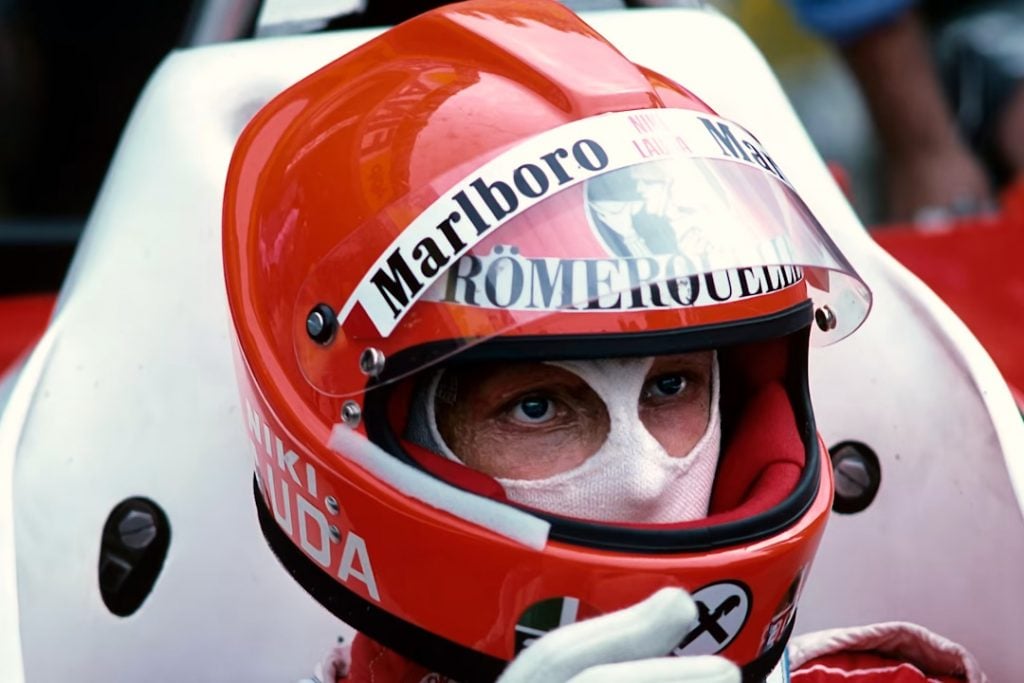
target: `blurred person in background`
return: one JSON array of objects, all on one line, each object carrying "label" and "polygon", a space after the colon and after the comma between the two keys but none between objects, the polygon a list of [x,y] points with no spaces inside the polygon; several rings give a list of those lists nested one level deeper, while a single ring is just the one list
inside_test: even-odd
[{"label": "blurred person in background", "polygon": [[835,0],[790,0],[796,14],[807,27],[836,44],[864,94],[884,155],[888,219],[926,222],[981,212],[991,206],[994,194],[1024,169],[1024,38],[1024,4],[1016,0],[973,2],[898,0],[847,1]]}]

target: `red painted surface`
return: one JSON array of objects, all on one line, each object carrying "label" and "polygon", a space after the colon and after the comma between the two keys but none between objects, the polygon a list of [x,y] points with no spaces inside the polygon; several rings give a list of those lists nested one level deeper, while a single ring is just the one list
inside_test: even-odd
[{"label": "red painted surface", "polygon": [[931,287],[963,320],[987,349],[1013,389],[1020,406],[1024,380],[1024,359],[1021,320],[1024,315],[1024,269],[1020,266],[1024,252],[1024,178],[1004,193],[1000,214],[991,216],[959,220],[939,228],[925,228],[917,226],[897,226],[880,228],[872,231],[877,242]]},{"label": "red painted surface", "polygon": [[56,295],[51,293],[5,297],[0,297],[0,374],[7,370],[42,334],[45,329],[52,311]]}]

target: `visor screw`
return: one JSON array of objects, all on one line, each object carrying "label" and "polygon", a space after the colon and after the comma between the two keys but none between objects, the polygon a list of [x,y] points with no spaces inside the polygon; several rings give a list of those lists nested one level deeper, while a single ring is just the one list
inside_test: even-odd
[{"label": "visor screw", "polygon": [[118,524],[118,531],[120,539],[126,547],[137,550],[147,547],[156,537],[158,533],[155,519],[149,512],[143,509],[130,509],[121,519]]},{"label": "visor screw", "polygon": [[318,344],[322,345],[326,345],[333,340],[337,327],[337,321],[333,310],[325,304],[317,304],[309,313],[306,320],[306,330],[309,337]]},{"label": "visor screw", "polygon": [[341,411],[341,418],[344,425],[350,428],[355,428],[359,424],[361,416],[361,408],[356,402],[351,400],[345,402]]},{"label": "visor screw", "polygon": [[850,514],[858,512],[869,506],[874,499],[879,489],[881,476],[880,463],[876,454],[863,443],[848,441],[839,444],[829,449],[833,468],[835,491],[833,510],[839,513]]},{"label": "visor screw", "polygon": [[837,323],[836,315],[828,305],[824,305],[815,311],[815,321],[819,329],[825,332],[832,330],[836,327]]},{"label": "visor screw", "polygon": [[382,351],[373,347],[365,349],[361,354],[359,361],[359,366],[362,373],[371,377],[377,377],[382,371],[384,367],[386,358]]},{"label": "visor screw", "polygon": [[336,543],[340,542],[341,538],[341,533],[338,527],[334,525],[329,526],[329,531],[332,542]]},{"label": "visor screw", "polygon": [[329,512],[333,515],[337,515],[340,509],[337,500],[333,496],[329,496],[325,498],[325,504]]}]

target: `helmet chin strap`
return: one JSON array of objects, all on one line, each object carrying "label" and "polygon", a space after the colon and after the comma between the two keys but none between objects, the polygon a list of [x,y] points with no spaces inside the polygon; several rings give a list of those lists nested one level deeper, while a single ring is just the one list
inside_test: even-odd
[{"label": "helmet chin strap", "polygon": [[[669,455],[639,418],[638,400],[654,358],[549,362],[584,379],[604,402],[610,419],[610,429],[606,441],[594,454],[578,466],[546,478],[529,480],[497,478],[511,501],[551,513],[595,521],[647,523],[671,523],[699,519],[706,516],[718,461],[721,436],[719,367],[716,353],[712,361],[710,415],[704,433],[688,453],[678,456]],[[459,461],[438,431],[435,408],[437,392],[444,376],[442,369],[436,373],[414,394],[407,435],[409,439],[452,460]]]}]

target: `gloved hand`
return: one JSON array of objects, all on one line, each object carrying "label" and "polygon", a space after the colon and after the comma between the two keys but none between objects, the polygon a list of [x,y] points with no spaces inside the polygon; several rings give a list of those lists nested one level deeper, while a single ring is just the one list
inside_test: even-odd
[{"label": "gloved hand", "polygon": [[559,628],[541,637],[516,657],[499,679],[497,683],[530,683],[536,681],[555,683],[617,683],[625,680],[634,683],[741,683],[740,670],[735,664],[719,656],[676,657],[666,655],[679,644],[697,621],[696,604],[684,590],[677,588],[664,588],[632,607]]}]

